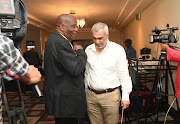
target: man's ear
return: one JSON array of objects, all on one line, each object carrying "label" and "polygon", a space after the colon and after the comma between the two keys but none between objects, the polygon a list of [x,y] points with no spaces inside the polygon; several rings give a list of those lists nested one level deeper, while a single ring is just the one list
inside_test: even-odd
[{"label": "man's ear", "polygon": [[59,27],[61,31],[64,31],[65,25],[61,24],[60,25]]},{"label": "man's ear", "polygon": [[106,36],[107,40],[109,39],[109,34]]}]

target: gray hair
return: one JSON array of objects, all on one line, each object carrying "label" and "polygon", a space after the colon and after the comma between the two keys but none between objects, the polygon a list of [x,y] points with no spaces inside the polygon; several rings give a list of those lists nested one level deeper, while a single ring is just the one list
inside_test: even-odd
[{"label": "gray hair", "polygon": [[108,27],[105,23],[99,22],[95,24],[94,24],[91,30],[92,34],[93,33],[93,31],[97,32],[101,29],[103,28],[104,30],[104,35],[107,36],[108,36],[109,32]]}]

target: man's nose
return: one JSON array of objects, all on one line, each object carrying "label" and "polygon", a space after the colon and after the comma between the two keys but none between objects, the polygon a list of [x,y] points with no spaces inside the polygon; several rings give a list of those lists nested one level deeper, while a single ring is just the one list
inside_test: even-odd
[{"label": "man's nose", "polygon": [[94,42],[97,44],[99,44],[100,40],[96,39],[94,39]]}]

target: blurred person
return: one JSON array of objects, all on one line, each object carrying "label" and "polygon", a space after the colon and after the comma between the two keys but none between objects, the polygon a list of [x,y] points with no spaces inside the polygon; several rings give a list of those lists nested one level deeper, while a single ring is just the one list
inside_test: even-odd
[{"label": "blurred person", "polygon": [[56,22],[56,29],[50,36],[47,41],[45,45],[44,63],[45,75],[45,86],[46,90],[45,101],[45,107],[46,111],[49,115],[53,115],[57,124],[79,124],[80,118],[84,118],[86,111],[86,102],[85,89],[83,77],[83,73],[87,59],[87,57],[82,47],[83,46],[78,45],[72,46],[71,42],[75,37],[78,31],[76,18],[71,15],[67,14],[63,14],[58,16]]},{"label": "blurred person", "polygon": [[[27,84],[33,84],[39,82],[41,79],[41,75],[37,68],[36,68],[32,65],[31,67],[22,56],[20,52],[17,48],[15,48],[13,41],[9,38],[5,36],[0,35],[0,78],[1,78],[9,80],[19,79],[20,80]],[[0,108],[1,106],[0,112],[2,113],[2,100],[0,97]],[[2,115],[1,113],[0,115],[0,124],[4,123],[3,122]],[[0,84],[0,94],[2,90],[2,88],[1,83]],[[0,81],[1,82],[1,80]]]},{"label": "blurred person", "polygon": [[125,50],[128,61],[129,60],[133,58],[136,58],[136,51],[132,46],[132,40],[131,39],[127,39],[124,41],[126,48],[126,50]]},{"label": "blurred person", "polygon": [[[42,76],[41,70],[39,68],[40,64],[40,60],[39,55],[37,51],[35,51],[35,48],[27,48],[27,51],[23,53],[23,56],[25,60],[30,64],[28,65],[34,65],[37,69],[38,67],[39,72],[40,70],[40,72]],[[32,86],[25,84],[20,81],[21,87],[23,93],[27,91],[32,90]]]},{"label": "blurred person", "polygon": [[31,65],[34,65],[37,69],[40,65],[40,60],[39,55],[37,51],[35,51],[35,48],[30,48],[29,50],[28,48],[26,52],[24,52],[23,56],[27,62]]},{"label": "blurred person", "polygon": [[123,109],[129,108],[128,107],[130,103],[129,99],[129,95],[132,90],[132,84],[131,79],[129,75],[125,52],[122,46],[119,45],[114,42],[109,41],[109,35],[108,26],[104,23],[99,22],[99,23],[94,24],[91,30],[94,43],[88,46],[85,51],[88,57],[86,66],[85,71],[85,83],[86,89],[87,109],[88,113],[91,123],[92,124],[118,124],[119,118],[120,96],[120,87],[121,85],[122,94],[121,105]]}]

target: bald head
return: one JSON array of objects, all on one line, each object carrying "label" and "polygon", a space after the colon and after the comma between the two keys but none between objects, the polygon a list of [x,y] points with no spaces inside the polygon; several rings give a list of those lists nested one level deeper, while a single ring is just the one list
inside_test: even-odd
[{"label": "bald head", "polygon": [[78,31],[77,26],[77,22],[75,17],[71,15],[67,14],[61,14],[63,15],[59,15],[57,18],[56,23],[56,30],[60,33],[64,35],[67,39],[72,40],[72,39],[77,32]]},{"label": "bald head", "polygon": [[56,21],[56,25],[65,24],[66,24],[72,21],[76,21],[76,18],[74,16],[67,14],[63,14],[58,16]]}]

